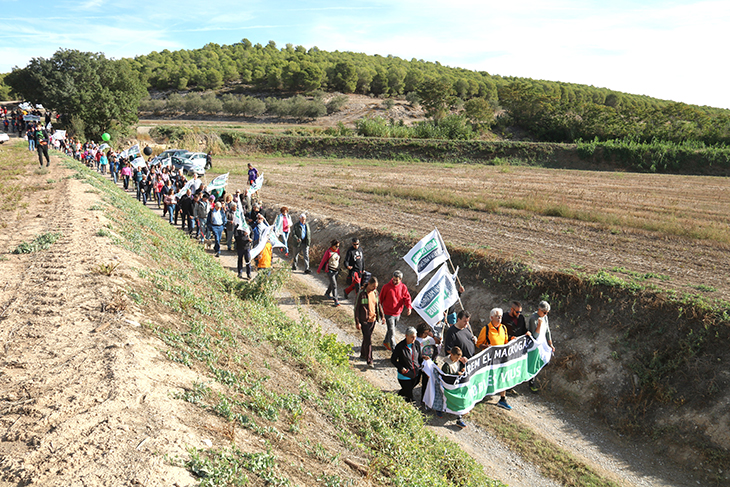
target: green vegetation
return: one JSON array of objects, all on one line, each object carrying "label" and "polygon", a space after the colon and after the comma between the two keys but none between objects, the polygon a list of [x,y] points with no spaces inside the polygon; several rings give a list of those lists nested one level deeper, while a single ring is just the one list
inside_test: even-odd
[{"label": "green vegetation", "polygon": [[[243,452],[235,446],[204,451],[194,450],[181,462],[201,479],[202,485],[240,485],[249,482],[249,475],[268,485],[290,485],[298,475],[325,485],[348,485],[355,474],[332,460],[338,457],[322,445],[313,450],[308,438],[309,421],[321,417],[324,424],[333,427],[332,439],[340,450],[347,450],[364,459],[369,481],[376,485],[415,486],[493,486],[502,485],[485,477],[482,469],[455,444],[435,436],[425,428],[422,415],[393,394],[386,394],[365,382],[347,363],[351,347],[338,343],[334,336],[323,333],[307,320],[296,322],[282,315],[273,294],[289,273],[279,268],[269,277],[259,276],[253,283],[239,280],[187,238],[123,193],[108,179],[67,158],[66,164],[76,170],[87,183],[99,190],[120,245],[150,262],[150,266],[136,271],[147,284],[126,292],[140,306],[164,307],[177,314],[174,320],[146,323],[147,328],[164,342],[168,358],[193,369],[204,379],[189,386],[177,396],[207,414],[219,416],[229,427],[228,439],[234,441],[236,428],[259,439]],[[300,471],[288,459],[291,454],[313,458],[321,471]]]},{"label": "green vegetation", "polygon": [[102,133],[124,133],[130,125],[137,121],[137,112],[139,101],[145,94],[145,88],[138,73],[134,71],[128,60],[115,61],[107,59],[103,54],[64,49],[60,49],[50,59],[33,58],[26,68],[15,69],[5,77],[5,81],[15,93],[34,104],[41,104],[46,108],[71,117],[68,121],[75,134],[99,139]]},{"label": "green vegetation", "polygon": [[708,145],[701,141],[689,140],[675,142],[653,139],[645,143],[636,137],[617,140],[608,140],[601,142],[596,138],[588,143],[580,139],[577,143],[577,151],[580,158],[619,163],[625,167],[644,172],[691,172],[693,167],[696,167],[695,171],[708,170],[714,167],[730,168],[730,147],[718,144]]},{"label": "green vegetation", "polygon": [[31,253],[47,249],[61,237],[61,233],[51,232],[36,235],[32,241],[28,242],[23,242],[16,247],[12,252],[14,254],[24,254]]},{"label": "green vegetation", "polygon": [[[634,137],[647,143],[653,139],[677,142],[695,140],[710,144],[730,144],[730,111],[682,104],[585,85],[520,78],[495,76],[483,71],[472,71],[414,59],[408,61],[392,56],[372,56],[351,52],[332,52],[288,44],[280,50],[272,40],[265,46],[245,40],[231,45],[206,44],[202,49],[154,52],[128,61],[147,82],[149,88],[181,90],[188,88],[216,90],[227,84],[239,83],[237,89],[273,90],[287,93],[323,91],[392,97],[405,95],[412,104],[420,104],[435,121],[456,110],[464,110],[467,117],[486,126],[496,123],[499,132],[513,124],[541,141],[570,142],[580,138],[606,140]],[[501,106],[507,114],[494,120],[494,113]]]}]

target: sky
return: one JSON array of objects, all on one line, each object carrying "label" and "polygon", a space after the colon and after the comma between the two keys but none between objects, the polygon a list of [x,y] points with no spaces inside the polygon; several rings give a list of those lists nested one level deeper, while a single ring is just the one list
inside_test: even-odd
[{"label": "sky", "polygon": [[298,1],[254,0],[52,0],[0,0],[0,56],[0,73],[26,66],[32,57],[50,57],[60,48],[100,52],[111,58],[133,57],[155,51],[199,48],[208,43],[233,44],[245,38],[264,45],[272,39],[281,48],[288,43],[327,50],[351,51],[436,61],[449,66],[485,71],[491,74],[577,83],[686,103],[730,109],[730,94],[725,77],[730,72],[725,51],[730,24],[730,1],[658,0],[635,1],[617,0],[440,0]]}]

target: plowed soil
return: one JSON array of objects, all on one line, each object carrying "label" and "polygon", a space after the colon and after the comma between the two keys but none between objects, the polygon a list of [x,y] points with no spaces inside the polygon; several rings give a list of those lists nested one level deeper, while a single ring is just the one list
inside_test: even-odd
[{"label": "plowed soil", "polygon": [[[369,161],[342,161],[283,159],[266,159],[253,162],[268,181],[262,195],[266,203],[302,208],[362,227],[416,237],[437,226],[447,243],[481,249],[507,260],[516,259],[538,270],[568,270],[594,273],[603,270],[628,280],[637,275],[643,284],[730,301],[730,182],[727,178],[619,173],[532,168]],[[241,170],[243,161],[223,159],[216,165],[216,171]],[[479,200],[512,201],[503,207],[480,209]],[[546,215],[551,211],[579,214],[585,220]],[[245,187],[245,176],[231,175],[231,186]],[[397,190],[420,191],[416,199],[399,197]],[[468,207],[457,207],[438,202],[438,198],[445,198]],[[372,194],[392,187],[396,196]],[[691,238],[686,235],[700,235],[708,238]]]}]

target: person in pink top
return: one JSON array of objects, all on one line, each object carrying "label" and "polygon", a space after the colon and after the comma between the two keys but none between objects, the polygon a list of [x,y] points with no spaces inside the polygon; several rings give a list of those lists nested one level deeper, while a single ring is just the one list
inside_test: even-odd
[{"label": "person in pink top", "polygon": [[330,293],[334,302],[333,306],[337,307],[340,306],[338,298],[337,283],[337,278],[339,271],[340,256],[339,249],[339,240],[333,239],[324,255],[317,271],[318,275],[322,271],[323,267],[326,271],[329,279],[329,285],[325,294],[325,298],[330,298]]},{"label": "person in pink top", "polygon": [[411,297],[406,286],[402,281],[403,274],[400,270],[396,270],[393,274],[392,279],[382,287],[380,294],[380,298],[384,312],[387,330],[383,345],[387,350],[391,350],[395,347],[394,334],[402,313],[405,307],[407,317],[412,313]]}]

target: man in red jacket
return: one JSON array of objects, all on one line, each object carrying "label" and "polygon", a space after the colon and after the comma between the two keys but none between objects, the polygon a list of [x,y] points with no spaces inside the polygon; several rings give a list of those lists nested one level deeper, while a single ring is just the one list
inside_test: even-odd
[{"label": "man in red jacket", "polygon": [[411,297],[406,286],[402,281],[403,274],[400,270],[396,270],[393,274],[392,279],[382,287],[380,294],[380,298],[387,326],[387,330],[383,345],[389,351],[395,347],[394,332],[398,324],[404,308],[406,308],[406,315],[409,316],[412,308],[411,303]]}]

